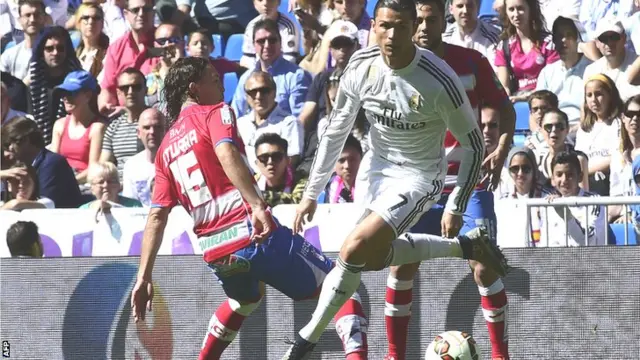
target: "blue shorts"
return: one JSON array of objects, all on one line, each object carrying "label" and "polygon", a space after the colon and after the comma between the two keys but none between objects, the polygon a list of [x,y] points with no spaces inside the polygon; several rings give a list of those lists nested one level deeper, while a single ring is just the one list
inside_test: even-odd
[{"label": "blue shorts", "polygon": [[[488,229],[491,239],[496,243],[496,223],[497,221],[494,208],[494,198],[493,193],[485,190],[474,190],[467,206],[466,211],[463,216],[463,225],[459,234],[463,234],[479,226],[484,226]],[[438,203],[431,208],[428,212],[423,215],[417,224],[413,226],[409,232],[422,233],[441,236],[441,220],[444,212],[444,208],[448,198],[448,194],[443,194]]]},{"label": "blue shorts", "polygon": [[315,297],[326,275],[333,268],[334,263],[301,236],[293,233],[290,228],[280,225],[263,244],[253,244],[230,255],[227,261],[208,264],[218,279],[228,297],[238,301],[255,302],[261,298],[260,287],[260,282],[266,283],[294,300],[300,300]]}]

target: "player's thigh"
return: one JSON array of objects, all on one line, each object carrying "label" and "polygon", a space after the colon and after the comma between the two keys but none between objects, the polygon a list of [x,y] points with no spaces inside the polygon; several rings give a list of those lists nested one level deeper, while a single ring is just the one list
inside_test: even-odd
[{"label": "player's thigh", "polygon": [[484,190],[480,191],[477,190],[473,192],[468,204],[466,211],[463,216],[463,226],[460,231],[461,235],[477,227],[482,226],[486,227],[492,241],[496,242],[497,225],[497,221],[494,206],[494,197],[492,193]]},{"label": "player's thigh", "polygon": [[208,264],[217,278],[227,296],[241,303],[253,303],[259,301],[262,297],[264,293],[264,289],[260,283],[260,279],[256,277],[252,267],[252,257],[255,253],[255,246],[240,250],[219,261]]}]

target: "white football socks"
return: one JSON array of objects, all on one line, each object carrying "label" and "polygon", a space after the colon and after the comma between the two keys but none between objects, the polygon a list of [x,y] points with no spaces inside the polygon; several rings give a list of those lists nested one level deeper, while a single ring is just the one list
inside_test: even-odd
[{"label": "white football socks", "polygon": [[458,238],[450,239],[432,235],[415,233],[404,233],[397,239],[392,242],[392,255],[390,265],[394,266],[415,263],[434,258],[449,257],[463,258],[463,253]]}]

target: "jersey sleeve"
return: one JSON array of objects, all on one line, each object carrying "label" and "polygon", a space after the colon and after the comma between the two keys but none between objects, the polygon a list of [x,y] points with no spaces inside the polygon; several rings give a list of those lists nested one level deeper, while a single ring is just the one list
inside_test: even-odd
[{"label": "jersey sleeve", "polygon": [[168,168],[163,162],[163,156],[157,156],[155,162],[155,183],[152,196],[151,207],[155,207],[168,208],[176,206],[178,203],[178,194],[175,193],[175,185],[172,181]]},{"label": "jersey sleeve", "polygon": [[341,153],[345,142],[355,121],[361,102],[359,92],[360,83],[364,76],[359,61],[351,61],[345,70],[341,79],[335,101],[334,109],[328,116],[328,124],[323,133],[319,135],[319,142],[315,157],[311,166],[310,175],[304,195],[306,199],[316,200],[324,188],[333,172],[334,167]]},{"label": "jersey sleeve", "polygon": [[497,109],[501,108],[506,103],[510,102],[509,98],[486,57],[480,55],[477,58],[477,84],[479,85],[476,93],[479,97],[481,104],[487,104]]},{"label": "jersey sleeve", "polygon": [[212,143],[215,147],[224,142],[230,142],[239,147],[243,147],[243,144],[237,143],[238,135],[236,125],[236,119],[233,111],[229,105],[225,105],[210,112],[207,117],[207,129]]}]

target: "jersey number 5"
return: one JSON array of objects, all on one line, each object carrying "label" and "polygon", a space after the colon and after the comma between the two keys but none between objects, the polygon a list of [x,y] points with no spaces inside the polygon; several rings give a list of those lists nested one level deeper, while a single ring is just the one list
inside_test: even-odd
[{"label": "jersey number 5", "polygon": [[[175,161],[170,164],[170,169],[174,177],[181,187],[181,192],[187,195],[193,208],[197,207],[207,202],[212,200],[212,196],[206,184],[203,174],[193,151],[189,151],[183,155],[179,156]],[[189,168],[192,171],[189,173]]]}]

